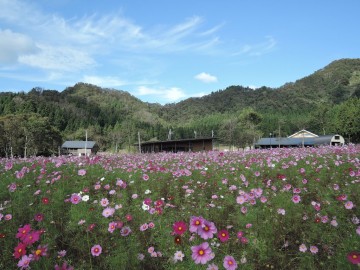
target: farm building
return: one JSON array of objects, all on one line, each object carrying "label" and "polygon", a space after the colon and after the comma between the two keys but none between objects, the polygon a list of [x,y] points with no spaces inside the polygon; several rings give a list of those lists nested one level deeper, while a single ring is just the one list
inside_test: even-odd
[{"label": "farm building", "polygon": [[272,148],[293,147],[312,147],[324,145],[344,145],[345,141],[341,135],[336,134],[319,136],[306,130],[301,130],[287,137],[276,137],[262,138],[257,141],[254,145],[255,148]]},{"label": "farm building", "polygon": [[157,140],[144,142],[140,143],[142,153],[161,152],[179,152],[190,151],[194,152],[203,151],[208,151],[213,150],[213,148],[215,137],[208,137],[206,138],[197,138],[185,139],[171,140],[159,141]]},{"label": "farm building", "polygon": [[81,156],[82,155],[86,155],[88,156],[92,154],[96,154],[98,150],[98,148],[95,141],[65,141],[61,147],[62,153],[65,154],[69,154]]}]

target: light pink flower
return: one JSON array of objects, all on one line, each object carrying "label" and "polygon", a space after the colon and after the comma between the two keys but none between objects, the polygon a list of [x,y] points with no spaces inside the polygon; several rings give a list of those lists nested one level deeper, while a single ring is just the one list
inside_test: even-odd
[{"label": "light pink flower", "polygon": [[92,256],[99,256],[102,252],[102,247],[99,245],[95,245],[91,248],[91,252]]}]

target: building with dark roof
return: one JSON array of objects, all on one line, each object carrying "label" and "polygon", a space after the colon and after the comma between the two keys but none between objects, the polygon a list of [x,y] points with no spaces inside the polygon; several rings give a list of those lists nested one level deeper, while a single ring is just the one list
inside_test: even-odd
[{"label": "building with dark roof", "polygon": [[344,145],[345,141],[341,135],[336,134],[319,136],[310,132],[305,130],[300,131],[293,134],[288,137],[276,137],[262,138],[257,141],[254,145],[255,148],[273,148],[294,147],[314,147],[324,145]]},{"label": "building with dark roof", "polygon": [[208,151],[213,150],[215,137],[204,137],[202,138],[181,139],[173,140],[166,140],[162,141],[154,140],[140,143],[142,153],[148,153],[155,152],[153,153],[162,152],[186,152],[190,151],[194,152],[203,151]]},{"label": "building with dark roof", "polygon": [[62,153],[63,154],[79,155],[79,156],[83,155],[87,155],[88,156],[92,154],[96,154],[98,150],[98,148],[95,141],[65,141],[61,147]]}]

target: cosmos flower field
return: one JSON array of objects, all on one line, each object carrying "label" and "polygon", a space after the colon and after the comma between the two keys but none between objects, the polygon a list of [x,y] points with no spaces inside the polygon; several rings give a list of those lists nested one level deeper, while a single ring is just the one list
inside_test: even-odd
[{"label": "cosmos flower field", "polygon": [[138,154],[114,156],[28,158],[24,159],[0,159],[0,269],[206,269],[357,269],[360,264],[360,146],[350,145],[341,147],[253,150],[245,152],[219,152]]}]

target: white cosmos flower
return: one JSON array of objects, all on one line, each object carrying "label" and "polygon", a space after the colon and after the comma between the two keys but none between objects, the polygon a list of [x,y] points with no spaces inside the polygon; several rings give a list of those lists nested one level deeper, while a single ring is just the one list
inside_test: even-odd
[{"label": "white cosmos flower", "polygon": [[143,204],[142,207],[143,210],[146,211],[150,209],[150,206],[145,204]]},{"label": "white cosmos flower", "polygon": [[89,195],[85,195],[82,197],[82,201],[86,201],[85,202],[89,200]]}]

